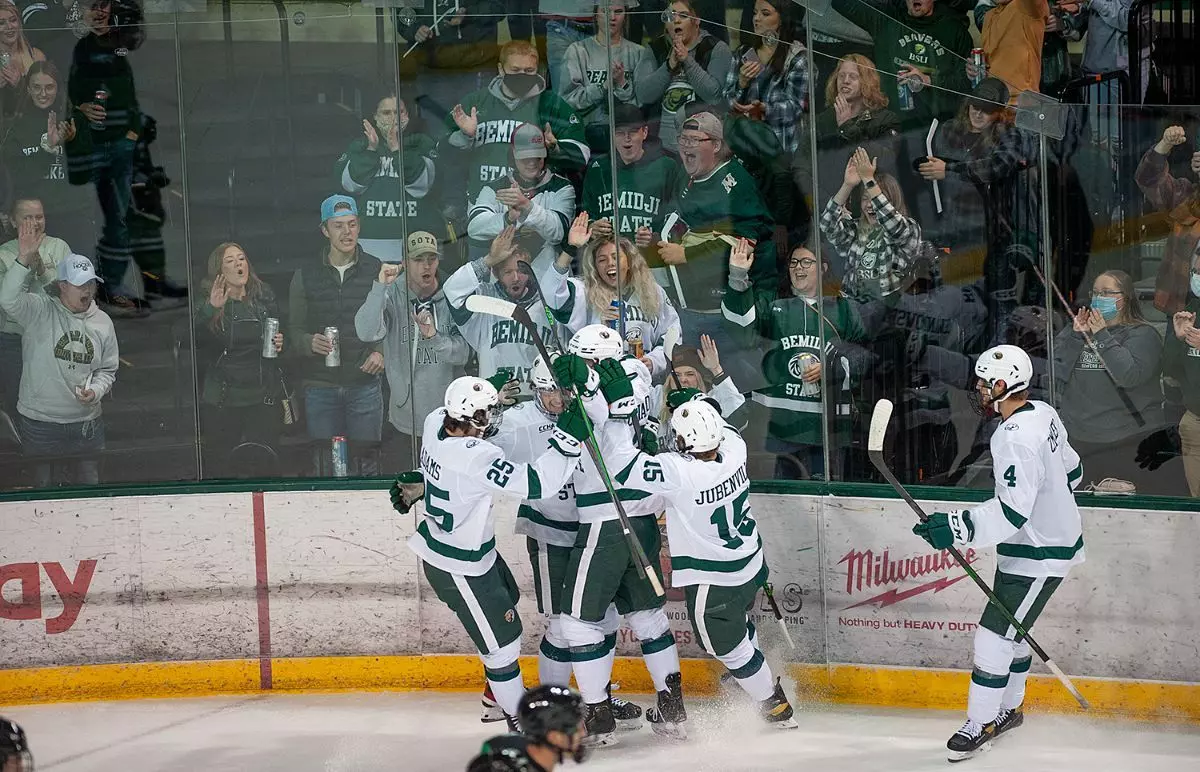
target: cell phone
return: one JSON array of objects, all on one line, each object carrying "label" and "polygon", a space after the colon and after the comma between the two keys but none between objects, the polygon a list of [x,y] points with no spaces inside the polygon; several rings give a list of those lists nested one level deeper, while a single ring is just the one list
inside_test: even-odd
[{"label": "cell phone", "polygon": [[751,48],[744,52],[740,59],[743,64],[754,62],[756,63],[760,61],[760,60],[755,50]]}]

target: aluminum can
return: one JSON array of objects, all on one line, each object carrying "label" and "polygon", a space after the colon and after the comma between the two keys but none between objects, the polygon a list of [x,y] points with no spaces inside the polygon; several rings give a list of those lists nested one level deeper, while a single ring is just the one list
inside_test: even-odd
[{"label": "aluminum can", "polygon": [[332,469],[334,477],[348,477],[348,456],[347,441],[344,436],[333,436],[331,440]]},{"label": "aluminum can", "polygon": [[972,86],[977,86],[988,76],[986,56],[983,48],[975,48],[971,50],[971,61],[976,70],[976,74],[972,81]]},{"label": "aluminum can", "polygon": [[616,309],[618,316],[616,319],[608,320],[604,323],[613,330],[619,330],[621,320],[622,300],[614,299],[609,303],[612,308]]},{"label": "aluminum can", "polygon": [[[109,93],[106,88],[102,87],[94,92],[93,102],[99,106],[106,108],[106,104],[109,97]],[[105,128],[105,124],[102,120],[101,122],[91,122],[90,125],[93,130],[101,131]]]},{"label": "aluminum can", "polygon": [[912,111],[915,107],[915,103],[912,94],[911,88],[905,79],[897,79],[897,86],[899,106],[901,111]]},{"label": "aluminum can", "polygon": [[340,335],[337,327],[331,326],[324,327],[323,335],[331,342],[332,349],[325,357],[325,367],[338,367],[341,365],[340,350]]},{"label": "aluminum can", "polygon": [[262,358],[277,358],[278,354],[274,344],[274,338],[279,332],[279,321],[277,318],[269,317],[265,319],[263,327],[262,354]]}]

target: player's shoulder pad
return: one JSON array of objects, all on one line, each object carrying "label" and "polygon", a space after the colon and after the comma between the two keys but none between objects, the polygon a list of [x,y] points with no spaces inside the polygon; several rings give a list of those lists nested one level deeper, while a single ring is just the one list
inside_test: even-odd
[{"label": "player's shoulder pad", "polygon": [[651,377],[650,372],[643,362],[631,355],[627,355],[620,360],[622,365],[627,374],[632,378],[644,377],[648,379]]}]

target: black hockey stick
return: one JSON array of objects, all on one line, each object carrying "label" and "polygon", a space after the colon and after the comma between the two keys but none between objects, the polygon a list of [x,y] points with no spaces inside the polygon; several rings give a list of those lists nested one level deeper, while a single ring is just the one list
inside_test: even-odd
[{"label": "black hockey stick", "polygon": [[763,587],[765,595],[776,619],[780,626],[784,636],[788,644],[794,652],[797,648],[792,638],[779,608],[774,597],[772,583],[766,582]]},{"label": "black hockey stick", "polygon": [[[1090,705],[1064,672],[1059,668],[967,561],[956,547],[950,546],[947,550],[967,574],[1013,627],[1077,701],[1083,709],[1090,710]],[[870,460],[887,481],[924,523],[930,518],[890,470],[883,455],[884,440],[893,409],[892,401],[881,399],[875,405],[869,430],[868,449]]]},{"label": "black hockey stick", "polygon": [[[576,393],[575,397],[588,430],[588,438],[584,443],[603,480],[606,490],[615,506],[624,536],[639,567],[652,586],[657,596],[663,597],[665,592],[630,524],[629,519],[613,485],[611,477],[600,453],[591,421],[588,417],[580,396]],[[534,322],[525,308],[504,299],[476,294],[466,298],[466,308],[474,313],[483,313],[513,319],[526,328],[547,365],[551,364],[551,357]],[[556,378],[551,367],[551,376]]]}]

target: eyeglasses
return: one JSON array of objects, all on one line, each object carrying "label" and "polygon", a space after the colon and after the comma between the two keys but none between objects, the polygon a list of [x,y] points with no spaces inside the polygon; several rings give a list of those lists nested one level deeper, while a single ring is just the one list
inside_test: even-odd
[{"label": "eyeglasses", "polygon": [[1121,297],[1123,293],[1119,290],[1093,290],[1091,294],[1094,297],[1098,296],[1107,297]]},{"label": "eyeglasses", "polygon": [[797,266],[807,270],[815,267],[817,262],[815,259],[811,258],[795,259],[793,258],[788,260],[788,267],[793,268]]},{"label": "eyeglasses", "polygon": [[678,146],[684,148],[690,148],[695,147],[704,142],[711,142],[716,141],[712,138],[708,137],[699,138],[686,136],[680,136],[678,139]]},{"label": "eyeglasses", "polygon": [[694,18],[690,13],[681,11],[675,11],[668,9],[664,9],[661,14],[661,19],[663,23],[669,23],[675,21],[685,21]]}]

